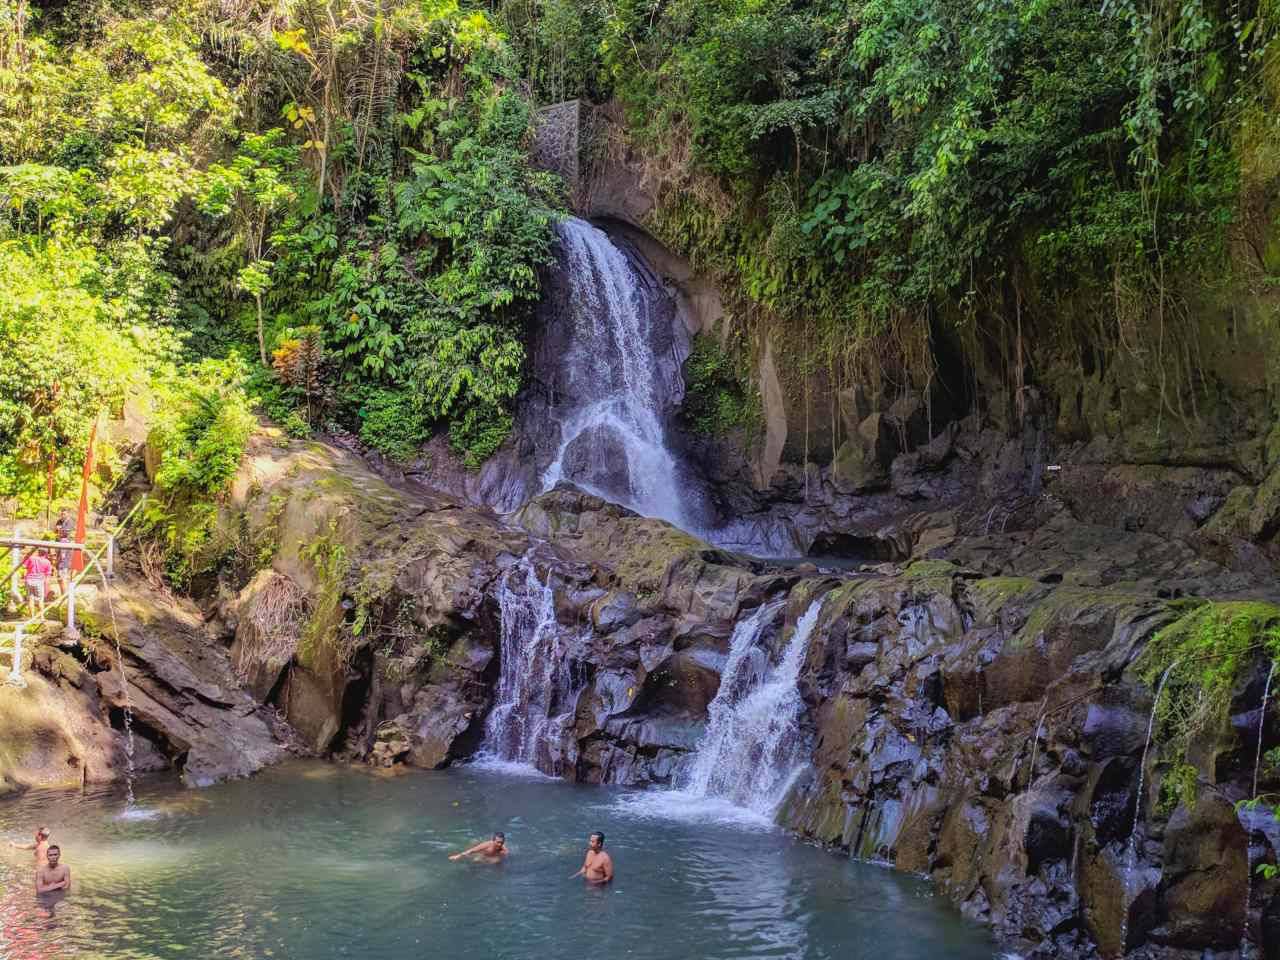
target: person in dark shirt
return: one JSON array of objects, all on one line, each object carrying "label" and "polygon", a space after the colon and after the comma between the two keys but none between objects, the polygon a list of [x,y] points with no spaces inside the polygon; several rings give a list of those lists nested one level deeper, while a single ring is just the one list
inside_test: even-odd
[{"label": "person in dark shirt", "polygon": [[[54,525],[55,538],[59,541],[65,543],[74,542],[75,524],[68,510],[63,509]],[[71,571],[71,561],[72,551],[68,549],[58,549],[57,573],[60,590],[63,595],[67,592]]]}]

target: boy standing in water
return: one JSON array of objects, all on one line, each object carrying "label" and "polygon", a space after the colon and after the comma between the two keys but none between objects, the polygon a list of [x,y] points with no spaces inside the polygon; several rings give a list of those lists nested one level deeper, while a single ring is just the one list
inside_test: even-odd
[{"label": "boy standing in water", "polygon": [[47,863],[37,868],[36,875],[36,894],[44,894],[59,891],[69,892],[71,883],[71,876],[69,868],[64,864],[60,864],[60,849],[57,845],[53,845],[48,848],[47,855]]},{"label": "boy standing in water", "polygon": [[603,850],[605,838],[603,833],[597,831],[591,834],[589,840],[589,847],[582,868],[569,879],[584,876],[588,883],[603,885],[612,881],[614,874],[613,864],[610,855]]}]

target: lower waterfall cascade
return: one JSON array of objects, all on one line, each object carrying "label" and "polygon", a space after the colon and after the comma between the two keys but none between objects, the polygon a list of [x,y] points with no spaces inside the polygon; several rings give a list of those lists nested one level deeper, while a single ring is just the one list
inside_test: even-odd
[{"label": "lower waterfall cascade", "polygon": [[486,722],[479,759],[535,768],[552,775],[562,774],[562,749],[578,690],[570,667],[565,634],[556,620],[554,593],[549,578],[540,577],[531,551],[524,556],[503,575],[498,592],[501,626],[500,675],[495,692],[495,702]]}]

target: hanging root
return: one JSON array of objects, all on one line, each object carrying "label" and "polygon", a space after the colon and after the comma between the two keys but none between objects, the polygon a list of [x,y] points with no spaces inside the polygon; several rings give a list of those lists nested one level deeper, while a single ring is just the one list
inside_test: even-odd
[{"label": "hanging root", "polygon": [[[282,663],[292,658],[296,652],[308,614],[307,594],[289,577],[273,572],[262,587],[249,598],[245,619],[251,626],[256,639],[254,650],[256,657]],[[237,671],[244,680],[244,664],[236,663]]]}]

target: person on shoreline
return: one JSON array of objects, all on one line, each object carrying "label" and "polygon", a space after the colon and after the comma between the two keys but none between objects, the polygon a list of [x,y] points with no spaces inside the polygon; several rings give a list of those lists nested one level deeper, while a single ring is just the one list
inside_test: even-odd
[{"label": "person on shoreline", "polygon": [[46,894],[61,891],[70,891],[71,881],[71,874],[68,866],[60,863],[60,847],[56,845],[50,845],[47,851],[47,862],[37,868],[35,881],[37,894]]},{"label": "person on shoreline", "polygon": [[47,863],[47,853],[49,846],[50,831],[48,827],[42,826],[36,830],[34,842],[28,843],[20,843],[16,841],[10,841],[10,845],[16,849],[33,850],[37,868]]},{"label": "person on shoreline", "polygon": [[[67,594],[71,570],[71,563],[72,551],[68,549],[59,549],[57,560],[57,578],[59,586],[59,596]],[[54,526],[55,538],[62,543],[69,543],[73,542],[75,530],[75,524],[68,510],[62,509]]]},{"label": "person on shoreline", "polygon": [[42,611],[46,602],[46,591],[48,580],[53,571],[52,564],[42,548],[31,553],[23,562],[25,584],[27,591],[29,617],[33,618],[37,615],[38,609]]},{"label": "person on shoreline", "polygon": [[478,843],[463,851],[449,856],[450,861],[456,861],[465,857],[472,856],[474,860],[490,863],[500,863],[509,854],[505,844],[505,835],[501,832],[495,832],[491,840]]},{"label": "person on shoreline", "polygon": [[596,831],[591,834],[589,840],[589,845],[583,865],[570,879],[583,876],[588,883],[602,885],[610,883],[614,875],[614,867],[610,855],[603,850],[605,839],[603,832]]}]

